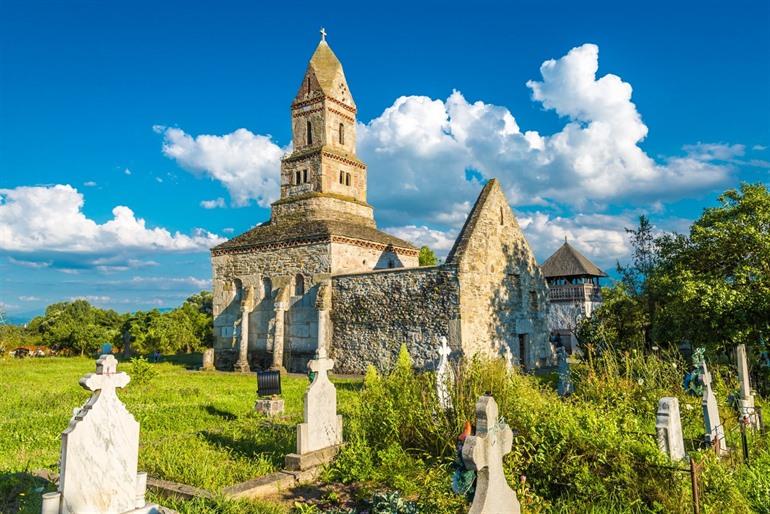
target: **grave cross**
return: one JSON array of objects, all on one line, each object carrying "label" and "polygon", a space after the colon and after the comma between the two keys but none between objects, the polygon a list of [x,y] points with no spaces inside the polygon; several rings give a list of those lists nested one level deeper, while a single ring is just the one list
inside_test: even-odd
[{"label": "grave cross", "polygon": [[117,372],[117,361],[113,355],[103,355],[97,360],[96,367],[96,373],[90,373],[80,379],[79,384],[84,388],[92,392],[100,391],[104,394],[108,395],[115,396],[115,389],[124,387],[130,382],[130,378],[125,372]]},{"label": "grave cross", "polygon": [[442,336],[440,339],[441,346],[439,347],[438,351],[440,358],[440,362],[446,362],[446,360],[451,353],[451,349],[447,343],[447,338]]},{"label": "grave cross", "polygon": [[436,390],[439,403],[444,410],[448,409],[452,407],[451,397],[448,388],[448,382],[453,380],[452,370],[449,366],[448,357],[451,353],[451,349],[447,344],[447,338],[442,336],[440,340],[441,345],[438,349],[439,361],[436,372]]},{"label": "grave cross", "polygon": [[466,437],[462,450],[462,458],[466,467],[476,470],[478,474],[475,494],[469,514],[520,514],[520,507],[516,494],[507,483],[503,470],[502,458],[511,451],[513,435],[509,426],[502,421],[498,421],[498,407],[493,397],[486,395],[480,397],[476,405],[477,422],[476,435]]},{"label": "grave cross", "polygon": [[712,379],[711,375],[704,361],[701,365],[702,372],[701,379],[703,385],[702,408],[704,417],[705,433],[705,438],[708,443],[715,446],[716,453],[723,456],[727,451],[724,430],[720,418],[716,398],[711,387]]},{"label": "grave cross", "polygon": [[325,348],[319,348],[317,357],[307,363],[310,370],[316,373],[314,381],[318,379],[319,375],[324,375],[320,378],[328,381],[328,377],[327,372],[333,369],[335,360],[327,358]]}]

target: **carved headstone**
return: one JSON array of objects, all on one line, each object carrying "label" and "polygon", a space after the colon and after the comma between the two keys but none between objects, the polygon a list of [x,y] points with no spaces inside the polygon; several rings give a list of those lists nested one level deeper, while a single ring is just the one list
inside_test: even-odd
[{"label": "carved headstone", "polygon": [[685,454],[678,399],[674,397],[664,397],[659,400],[658,408],[656,418],[656,427],[657,443],[660,450],[668,455],[671,460],[680,460],[684,458]]},{"label": "carved headstone", "polygon": [[112,355],[102,355],[97,361],[96,372],[87,375],[80,380],[80,385],[93,393],[87,403],[73,416],[68,427],[62,434],[62,444],[60,465],[61,471],[58,492],[45,495],[43,505],[43,513],[75,514],[158,513],[158,505],[145,504],[146,473],[137,473],[139,425],[116,395],[115,389],[125,387],[130,379],[126,373],[116,371],[117,361]]},{"label": "carved headstone", "polygon": [[740,387],[739,410],[741,417],[746,421],[748,425],[754,428],[759,428],[758,417],[755,410],[755,405],[754,396],[751,390],[748,363],[745,344],[739,344],[736,349],[737,364]]},{"label": "carved headstone", "polygon": [[333,367],[334,361],[326,357],[325,351],[320,351],[318,357],[308,363],[309,369],[315,373],[314,379],[305,395],[304,406],[304,417],[305,423],[299,425],[298,432],[297,451],[301,454],[340,444],[342,440],[342,417],[336,413],[336,389],[329,379],[328,373]]},{"label": "carved headstone", "polygon": [[705,438],[706,442],[713,446],[719,455],[721,455],[727,452],[724,430],[720,418],[716,398],[711,387],[712,378],[705,361],[701,364],[702,370],[702,374],[701,379],[703,386],[702,406],[704,418],[705,434]]},{"label": "carved headstone", "polygon": [[503,470],[502,462],[503,456],[510,452],[512,448],[513,435],[509,426],[498,418],[498,407],[493,397],[487,395],[480,397],[476,405],[477,422],[475,435],[466,437],[462,449],[462,458],[466,468],[477,470],[477,482],[473,501],[469,514],[520,514],[520,505],[515,492],[507,483]]},{"label": "carved headstone", "polygon": [[202,358],[202,370],[206,371],[210,371],[215,369],[214,362],[214,348],[206,348],[203,353]]},{"label": "carved headstone", "polygon": [[447,338],[442,336],[440,340],[441,345],[438,350],[439,358],[436,374],[436,391],[439,403],[444,410],[452,408],[452,402],[448,387],[453,378],[453,372],[449,364],[448,357],[451,353],[451,349],[447,344]]}]

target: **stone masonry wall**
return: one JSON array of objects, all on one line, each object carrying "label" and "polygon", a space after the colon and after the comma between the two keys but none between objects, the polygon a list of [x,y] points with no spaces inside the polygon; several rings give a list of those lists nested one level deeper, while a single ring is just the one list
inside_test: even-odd
[{"label": "stone masonry wall", "polygon": [[414,267],[418,267],[418,256],[409,254],[399,253],[397,249],[383,250],[372,247],[367,248],[357,245],[333,242],[331,246],[332,250],[332,273],[340,273],[363,272],[375,269]]},{"label": "stone masonry wall", "polygon": [[[290,358],[292,348],[304,352],[316,345],[316,337],[312,326],[314,318],[312,310],[313,295],[318,283],[328,277],[331,269],[330,244],[326,243],[238,254],[216,255],[212,257],[213,277],[213,304],[215,348],[219,354],[238,347],[233,328],[240,317],[240,301],[246,288],[253,287],[255,292],[255,307],[249,316],[249,351],[255,355],[249,359],[259,363],[267,360],[266,352],[273,349],[267,347],[267,336],[269,324],[273,317],[273,300],[279,288],[289,288],[291,299],[287,316],[285,349],[290,349],[286,358]],[[295,297],[293,289],[297,274],[303,275],[306,295]]]},{"label": "stone masonry wall", "polygon": [[380,369],[388,369],[395,363],[401,344],[405,342],[416,367],[424,368],[434,366],[439,337],[446,336],[451,346],[459,350],[459,285],[453,268],[447,266],[384,270],[365,273],[332,276],[332,318],[333,334],[330,354],[336,360],[335,371],[339,373],[364,373],[369,363]]},{"label": "stone masonry wall", "polygon": [[[463,351],[467,355],[479,354],[502,355],[504,346],[508,346],[513,354],[530,369],[551,364],[552,354],[547,323],[547,285],[540,269],[497,182],[492,180],[485,188],[458,240],[459,254],[454,256],[461,290],[461,307]],[[522,346],[526,355],[520,355]]]}]

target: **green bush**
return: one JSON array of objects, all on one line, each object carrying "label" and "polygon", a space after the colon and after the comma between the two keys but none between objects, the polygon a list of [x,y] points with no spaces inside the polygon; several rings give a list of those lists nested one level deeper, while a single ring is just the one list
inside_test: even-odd
[{"label": "green bush", "polygon": [[[685,397],[680,383],[685,364],[677,355],[647,355],[606,351],[601,357],[573,367],[577,392],[568,399],[559,398],[552,389],[537,378],[507,370],[502,360],[473,359],[455,366],[456,379],[450,392],[454,408],[447,411],[438,408],[434,373],[414,373],[407,351],[403,348],[396,365],[388,374],[380,375],[372,368],[368,369],[358,408],[345,423],[348,443],[330,469],[327,478],[348,483],[363,482],[372,490],[384,487],[397,490],[414,501],[421,512],[466,512],[468,503],[451,492],[451,462],[455,455],[455,440],[466,420],[476,422],[475,404],[479,396],[488,391],[497,399],[501,416],[514,431],[513,449],[504,461],[504,469],[526,512],[665,512],[682,513],[691,511],[689,474],[678,470],[657,448],[653,435],[657,400],[662,396],[681,396],[690,435],[694,438],[702,428],[699,399]],[[745,513],[766,502],[768,478],[759,477],[759,471],[735,471],[729,461],[718,461],[708,452],[694,452],[702,466],[702,496],[707,512]],[[766,450],[757,446],[756,467],[766,470],[768,458]],[[730,432],[734,426],[726,409],[725,428]],[[715,387],[724,387],[715,372]]]}]

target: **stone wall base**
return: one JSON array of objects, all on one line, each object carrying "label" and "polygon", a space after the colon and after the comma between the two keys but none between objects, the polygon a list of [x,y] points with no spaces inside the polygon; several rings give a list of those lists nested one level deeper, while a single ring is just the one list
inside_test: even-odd
[{"label": "stone wall base", "polygon": [[285,458],[285,469],[292,471],[302,471],[329,463],[336,455],[342,445],[337,445],[310,452],[303,454],[287,454]]},{"label": "stone wall base", "polygon": [[255,411],[266,415],[271,417],[284,413],[284,399],[275,399],[269,398],[267,399],[258,399],[255,404]]}]

